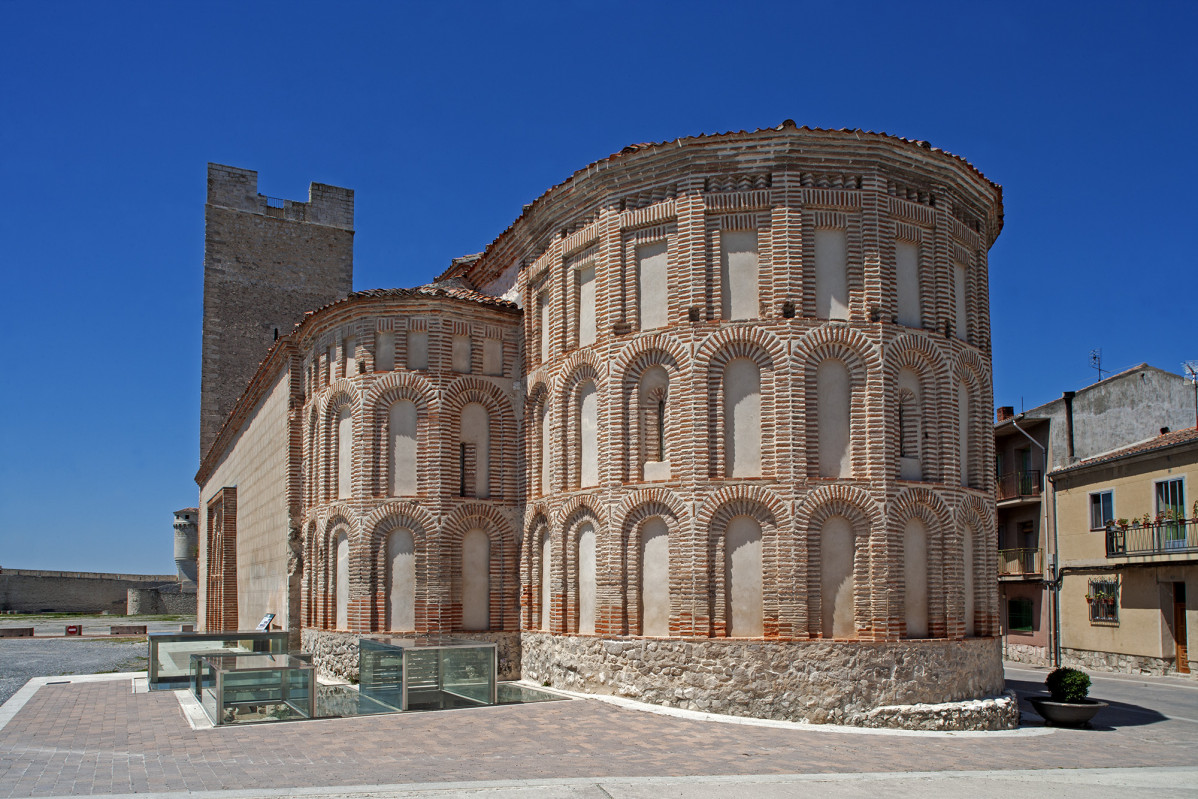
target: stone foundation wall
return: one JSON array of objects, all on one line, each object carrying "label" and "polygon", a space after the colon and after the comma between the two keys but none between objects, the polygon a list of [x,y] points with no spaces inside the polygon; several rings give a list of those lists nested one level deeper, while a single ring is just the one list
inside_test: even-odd
[{"label": "stone foundation wall", "polygon": [[1003,649],[1003,658],[1009,661],[1034,665],[1046,666],[1050,664],[1049,647],[1023,644],[1006,643]]},{"label": "stone foundation wall", "polygon": [[[882,726],[905,726],[903,706],[956,702],[1001,697],[1004,687],[999,639],[927,640],[890,643],[809,641],[785,642],[703,639],[681,640],[564,636],[527,632],[522,635],[522,674],[525,679],[563,689],[620,696],[671,707],[742,716],[797,721]],[[994,729],[993,723],[1015,726],[1018,710],[962,707],[952,711],[957,729]],[[885,707],[888,711],[871,717],[869,713]]]},{"label": "stone foundation wall", "polygon": [[[1172,658],[1162,658],[1087,650],[1062,648],[1062,665],[1089,671],[1102,671],[1115,673],[1138,674],[1161,676],[1180,676],[1176,668],[1176,660]],[[1192,665],[1191,677],[1194,674]]]},{"label": "stone foundation wall", "polygon": [[127,590],[126,615],[151,615],[158,614],[195,615],[197,611],[197,594],[181,592],[178,584],[171,585],[149,588],[131,588]]},{"label": "stone foundation wall", "polygon": [[[301,635],[301,650],[313,654],[313,661],[319,671],[327,676],[356,682],[358,678],[358,641],[361,634],[318,630],[313,628],[304,628]],[[452,634],[454,638],[492,642],[497,644],[498,680],[520,680],[521,657],[520,634],[516,632],[463,632]]]}]

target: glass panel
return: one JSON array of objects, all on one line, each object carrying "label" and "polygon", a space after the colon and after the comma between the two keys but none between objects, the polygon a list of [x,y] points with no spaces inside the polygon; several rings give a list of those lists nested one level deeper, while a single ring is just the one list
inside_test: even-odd
[{"label": "glass panel", "polygon": [[151,690],[174,690],[188,686],[192,654],[260,653],[286,654],[288,635],[286,631],[269,632],[243,631],[219,633],[151,633],[148,637],[148,682]]},{"label": "glass panel", "polygon": [[214,724],[252,723],[313,718],[315,709],[315,671],[312,663],[287,655],[222,655],[198,656],[193,659],[195,683],[199,686],[201,704]]},{"label": "glass panel", "polygon": [[426,710],[494,704],[496,689],[496,647],[493,643],[433,636],[420,636],[407,638],[361,638],[359,648],[359,691],[370,699],[404,710]]}]

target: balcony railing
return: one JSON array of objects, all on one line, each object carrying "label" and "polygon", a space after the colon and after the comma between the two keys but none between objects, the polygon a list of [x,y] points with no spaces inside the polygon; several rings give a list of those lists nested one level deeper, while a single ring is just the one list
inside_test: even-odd
[{"label": "balcony railing", "polygon": [[1198,518],[1191,519],[1163,520],[1146,524],[1134,522],[1126,528],[1114,524],[1107,529],[1106,542],[1106,557],[1118,557],[1132,555],[1165,555],[1198,551]]},{"label": "balcony railing", "polygon": [[1041,493],[1041,470],[1029,470],[1025,471],[1011,472],[998,476],[996,491],[998,501],[1017,499],[1028,497],[1039,497]]},{"label": "balcony railing", "polygon": [[1041,577],[1043,572],[1043,550],[1039,548],[1021,548],[998,550],[999,577],[1010,577],[1014,576],[1027,577]]}]

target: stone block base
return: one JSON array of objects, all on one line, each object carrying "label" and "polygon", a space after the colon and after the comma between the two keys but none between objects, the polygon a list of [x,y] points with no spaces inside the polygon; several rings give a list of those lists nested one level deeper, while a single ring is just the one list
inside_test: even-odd
[{"label": "stone block base", "polygon": [[[1116,673],[1153,675],[1160,676],[1187,676],[1178,673],[1175,658],[1163,658],[1086,650],[1063,648],[1061,653],[1062,665],[1089,671],[1102,671]],[[1194,670],[1198,665],[1191,661],[1191,677],[1195,674]]]},{"label": "stone block base", "polygon": [[1013,643],[1007,642],[1003,648],[1003,655],[1006,660],[1014,662],[1043,666],[1050,665],[1050,658],[1048,648],[1043,646]]},{"label": "stone block base", "polygon": [[[313,661],[319,672],[329,677],[354,682],[358,681],[358,639],[372,635],[305,628],[301,634],[301,650],[313,655]],[[516,680],[520,678],[520,634],[516,632],[463,632],[451,634],[453,638],[492,642],[497,644],[498,680]]]},{"label": "stone block base", "polygon": [[[749,717],[864,726],[895,726],[919,729],[1004,729],[1018,725],[1018,711],[1001,698],[1004,686],[999,638],[889,642],[771,641],[763,640],[618,638],[522,633],[522,672],[524,679],[568,690],[620,696],[671,707]],[[911,708],[917,705],[938,705],[960,703],[958,708]]]}]

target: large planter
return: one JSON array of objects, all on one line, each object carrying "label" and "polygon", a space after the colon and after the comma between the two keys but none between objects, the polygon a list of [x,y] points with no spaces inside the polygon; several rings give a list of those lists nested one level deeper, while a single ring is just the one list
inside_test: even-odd
[{"label": "large planter", "polygon": [[1075,727],[1087,725],[1094,716],[1103,708],[1107,707],[1107,703],[1091,699],[1086,699],[1079,703],[1071,702],[1058,702],[1045,697],[1028,697],[1029,702],[1035,710],[1047,723],[1057,726]]}]

